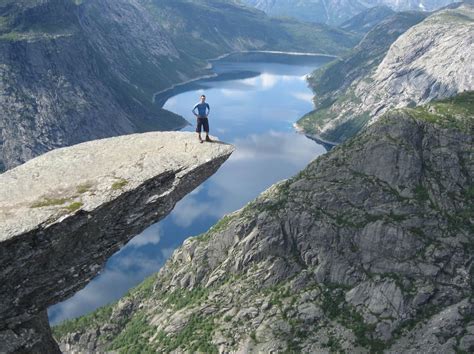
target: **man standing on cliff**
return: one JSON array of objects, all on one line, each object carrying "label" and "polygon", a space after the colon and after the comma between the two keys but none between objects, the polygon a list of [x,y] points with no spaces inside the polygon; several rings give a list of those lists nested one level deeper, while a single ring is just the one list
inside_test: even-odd
[{"label": "man standing on cliff", "polygon": [[[193,114],[197,117],[197,123],[196,130],[200,143],[204,143],[200,135],[203,127],[206,134],[206,141],[212,142],[209,136],[209,128],[208,117],[210,110],[209,104],[205,102],[206,100],[206,96],[201,94],[201,99],[200,103],[196,104],[192,110]],[[197,108],[197,113],[195,112]]]}]

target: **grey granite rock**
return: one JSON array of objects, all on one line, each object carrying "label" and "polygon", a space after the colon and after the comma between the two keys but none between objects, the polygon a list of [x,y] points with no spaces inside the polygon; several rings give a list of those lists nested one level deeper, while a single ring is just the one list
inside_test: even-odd
[{"label": "grey granite rock", "polygon": [[305,21],[326,23],[336,25],[357,15],[374,6],[388,6],[397,11],[411,10],[432,11],[457,1],[455,0],[240,0],[248,5],[253,6],[274,16],[291,16]]},{"label": "grey granite rock", "polygon": [[[467,349],[471,344],[472,320],[472,247],[473,243],[472,190],[474,167],[472,152],[474,115],[473,94],[465,94],[457,98],[418,108],[393,111],[364,132],[314,161],[296,176],[273,186],[244,208],[226,216],[205,234],[186,240],[159,272],[136,289],[124,301],[135,303],[134,310],[126,322],[110,313],[98,319],[93,315],[52,329],[65,352],[80,350],[98,328],[105,330],[93,341],[93,349],[100,351],[145,348],[158,351],[281,352],[326,352],[343,351],[359,353],[378,352],[454,352],[460,345]],[[135,328],[140,328],[141,337],[133,337]]]},{"label": "grey granite rock", "polygon": [[[208,59],[239,51],[258,50],[313,52],[338,55],[357,43],[358,36],[338,29],[269,18],[263,13],[228,0],[199,1],[177,0],[53,0],[29,1],[1,0],[0,8],[0,173],[47,151],[85,141],[138,132],[179,129],[188,124],[183,117],[160,108],[166,99],[162,96],[155,102],[156,94],[198,77],[213,75]],[[197,39],[205,40],[205,50],[195,43]]]},{"label": "grey granite rock", "polygon": [[[315,92],[316,109],[298,121],[297,127],[318,139],[334,143],[339,143],[349,138],[366,126],[375,122],[385,113],[393,108],[410,107],[425,104],[433,100],[450,97],[463,92],[474,90],[474,3],[466,3],[455,7],[442,10],[429,16],[423,21],[414,25],[413,21],[406,22],[400,13],[388,19],[372,30],[353,52],[341,62],[336,62],[314,73],[310,80]],[[411,13],[403,17],[416,17]],[[397,18],[401,21],[389,21]]]},{"label": "grey granite rock", "polygon": [[[0,5],[5,24],[0,31],[0,171],[11,168],[54,148],[76,144],[84,141],[150,130],[170,130],[180,128],[187,124],[183,118],[151,104],[151,98],[154,92],[203,72],[204,63],[192,62],[180,55],[167,34],[152,18],[141,2],[134,0],[107,0],[91,1],[53,0],[29,2],[7,0]],[[163,63],[175,62],[176,71],[165,69]],[[147,75],[137,73],[146,71]]]},{"label": "grey granite rock", "polygon": [[[35,319],[43,315],[48,307],[69,297],[82,288],[101,270],[108,258],[132,238],[148,226],[166,216],[180,199],[213,174],[232,153],[234,147],[220,142],[200,144],[194,133],[144,133],[93,141],[49,152],[5,173],[0,176],[0,276],[0,335],[11,339],[0,343],[0,352],[35,351],[34,342],[42,343],[53,342],[48,332],[43,331],[42,327],[49,329],[48,324]],[[116,318],[128,317],[134,308],[124,305],[115,311]],[[32,331],[25,330],[25,325],[32,323]]]}]

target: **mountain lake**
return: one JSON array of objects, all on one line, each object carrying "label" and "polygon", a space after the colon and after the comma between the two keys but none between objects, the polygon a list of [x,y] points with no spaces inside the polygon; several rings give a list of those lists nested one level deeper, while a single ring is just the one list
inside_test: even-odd
[{"label": "mountain lake", "polygon": [[206,95],[210,108],[209,120],[211,136],[216,136],[220,140],[234,145],[237,149],[225,164],[209,179],[177,204],[172,213],[137,236],[111,258],[102,272],[82,290],[69,299],[48,309],[51,325],[86,314],[99,307],[115,301],[126,294],[129,289],[139,284],[148,276],[158,271],[174,251],[188,238],[205,232],[224,215],[241,208],[273,184],[294,175],[318,156],[326,152],[325,148],[295,131],[292,124],[313,108],[312,100],[313,94],[306,81],[306,75],[333,59],[325,56],[254,52],[230,55],[210,62],[216,77],[204,78],[180,85],[156,95],[155,102],[163,107],[184,117],[192,124],[183,130],[194,131],[196,120],[191,111],[202,94]]}]

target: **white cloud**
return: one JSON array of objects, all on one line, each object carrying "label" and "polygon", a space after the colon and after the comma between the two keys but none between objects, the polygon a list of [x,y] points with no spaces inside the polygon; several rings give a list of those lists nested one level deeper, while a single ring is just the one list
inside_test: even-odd
[{"label": "white cloud", "polygon": [[261,87],[265,89],[269,89],[273,87],[277,84],[279,80],[279,76],[277,75],[272,74],[268,73],[262,73],[260,77],[259,77],[261,81]]},{"label": "white cloud", "polygon": [[221,94],[227,97],[234,98],[242,99],[242,98],[246,97],[248,93],[244,91],[240,90],[232,89],[221,89],[219,90]]},{"label": "white cloud", "polygon": [[199,202],[193,197],[187,197],[178,205],[173,213],[173,222],[182,227],[188,226],[198,218],[207,216],[220,217],[224,214],[239,209],[247,202],[276,182],[290,177],[306,166],[309,161],[325,152],[324,148],[316,144],[302,135],[293,132],[289,133],[271,131],[264,134],[253,134],[243,138],[234,140],[232,144],[236,146],[236,150],[222,168],[206,183],[206,187],[203,193],[207,193],[207,197],[201,198],[204,202]]},{"label": "white cloud", "polygon": [[52,325],[57,324],[65,320],[77,317],[93,311],[99,307],[104,306],[122,297],[131,288],[137,285],[146,277],[158,271],[164,262],[163,258],[155,259],[146,259],[139,257],[135,254],[120,258],[115,266],[107,269],[90,283],[87,287],[77,293],[71,298],[63,302],[48,309],[50,320]]},{"label": "white cloud", "polygon": [[209,214],[210,210],[213,209],[211,205],[203,202],[199,202],[192,196],[188,196],[177,204],[175,208],[171,214],[171,216],[175,224],[183,228],[189,227],[195,220],[203,215]]},{"label": "white cloud", "polygon": [[202,184],[200,185],[193,190],[193,191],[188,194],[190,195],[196,195],[200,193],[201,193],[204,188]]},{"label": "white cloud", "polygon": [[295,92],[291,94],[293,95],[292,96],[300,100],[312,103],[313,101],[313,95],[312,93],[304,92]]},{"label": "white cloud", "polygon": [[173,248],[165,248],[161,249],[161,254],[164,260],[166,260],[170,258],[170,257],[173,253],[175,249]]},{"label": "white cloud", "polygon": [[139,247],[151,244],[157,245],[160,241],[160,231],[157,226],[152,228],[147,229],[139,235],[132,239],[127,245],[130,246],[135,247]]},{"label": "white cloud", "polygon": [[259,76],[254,77],[241,80],[241,82],[245,85],[246,85],[250,86],[255,87],[259,86]]},{"label": "white cloud", "polygon": [[[263,68],[264,74],[251,78],[226,82],[214,82],[206,89],[183,93],[168,100],[165,107],[177,113],[189,116],[192,106],[198,101],[201,94],[207,93],[211,102],[211,129],[214,129],[213,120],[226,121],[214,130],[221,134],[236,129],[243,131],[241,126],[247,127],[251,121],[239,118],[239,115],[249,115],[241,100],[244,94],[254,116],[261,120],[258,124],[265,125],[265,129],[278,123],[278,129],[285,129],[284,125],[288,124],[288,132],[269,132],[242,137],[231,142],[236,146],[236,151],[226,163],[207,181],[179,202],[165,223],[169,223],[170,227],[166,234],[161,229],[162,223],[153,226],[135,238],[109,261],[106,270],[72,298],[50,309],[51,318],[54,323],[67,318],[76,317],[121,297],[131,287],[135,286],[145,277],[157,271],[174,251],[174,246],[182,240],[176,241],[174,232],[186,231],[195,222],[201,218],[218,218],[225,214],[240,208],[272,184],[289,177],[305,166],[312,159],[324,151],[320,146],[300,135],[290,132],[292,123],[301,116],[301,107],[306,105],[299,100],[310,101],[311,92],[303,93],[305,76],[298,72],[297,76],[274,74]],[[277,86],[281,96],[275,100],[275,93],[270,89]],[[225,104],[212,105],[225,95]],[[188,126],[189,132],[194,129]]]},{"label": "white cloud", "polygon": [[176,109],[178,101],[176,97],[172,97],[166,101],[166,109],[172,111],[174,111]]}]

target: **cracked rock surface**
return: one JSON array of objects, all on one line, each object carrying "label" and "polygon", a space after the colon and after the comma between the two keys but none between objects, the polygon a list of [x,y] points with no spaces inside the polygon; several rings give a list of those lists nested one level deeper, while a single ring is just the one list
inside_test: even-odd
[{"label": "cracked rock surface", "polygon": [[414,107],[436,100],[451,97],[460,93],[474,90],[474,3],[464,3],[434,13],[422,21],[423,15],[416,13],[400,13],[386,19],[368,33],[351,54],[313,73],[309,80],[315,94],[315,110],[298,120],[298,128],[318,139],[334,143],[339,143],[349,138],[366,126],[372,124],[393,108]]},{"label": "cracked rock surface", "polygon": [[472,299],[473,223],[473,99],[472,94],[418,108],[393,111],[362,133],[317,159],[293,178],[276,184],[242,209],[226,216],[206,233],[189,239],[175,252],[165,266],[119,302],[78,320],[70,321],[53,329],[63,352],[85,352],[121,350],[163,352],[293,352],[324,353],[338,351],[365,353],[386,351],[393,352],[453,353],[473,350],[474,306]]},{"label": "cracked rock surface", "polygon": [[209,177],[223,164],[233,151],[233,147],[220,142],[200,144],[193,133],[172,132],[166,133],[157,132],[116,137],[93,141],[51,151],[5,173],[0,176],[0,278],[0,342],[0,352],[25,351],[48,351],[56,345],[50,334],[45,311],[48,307],[69,297],[82,288],[99,272],[107,259],[133,237],[168,214],[179,200]]}]

